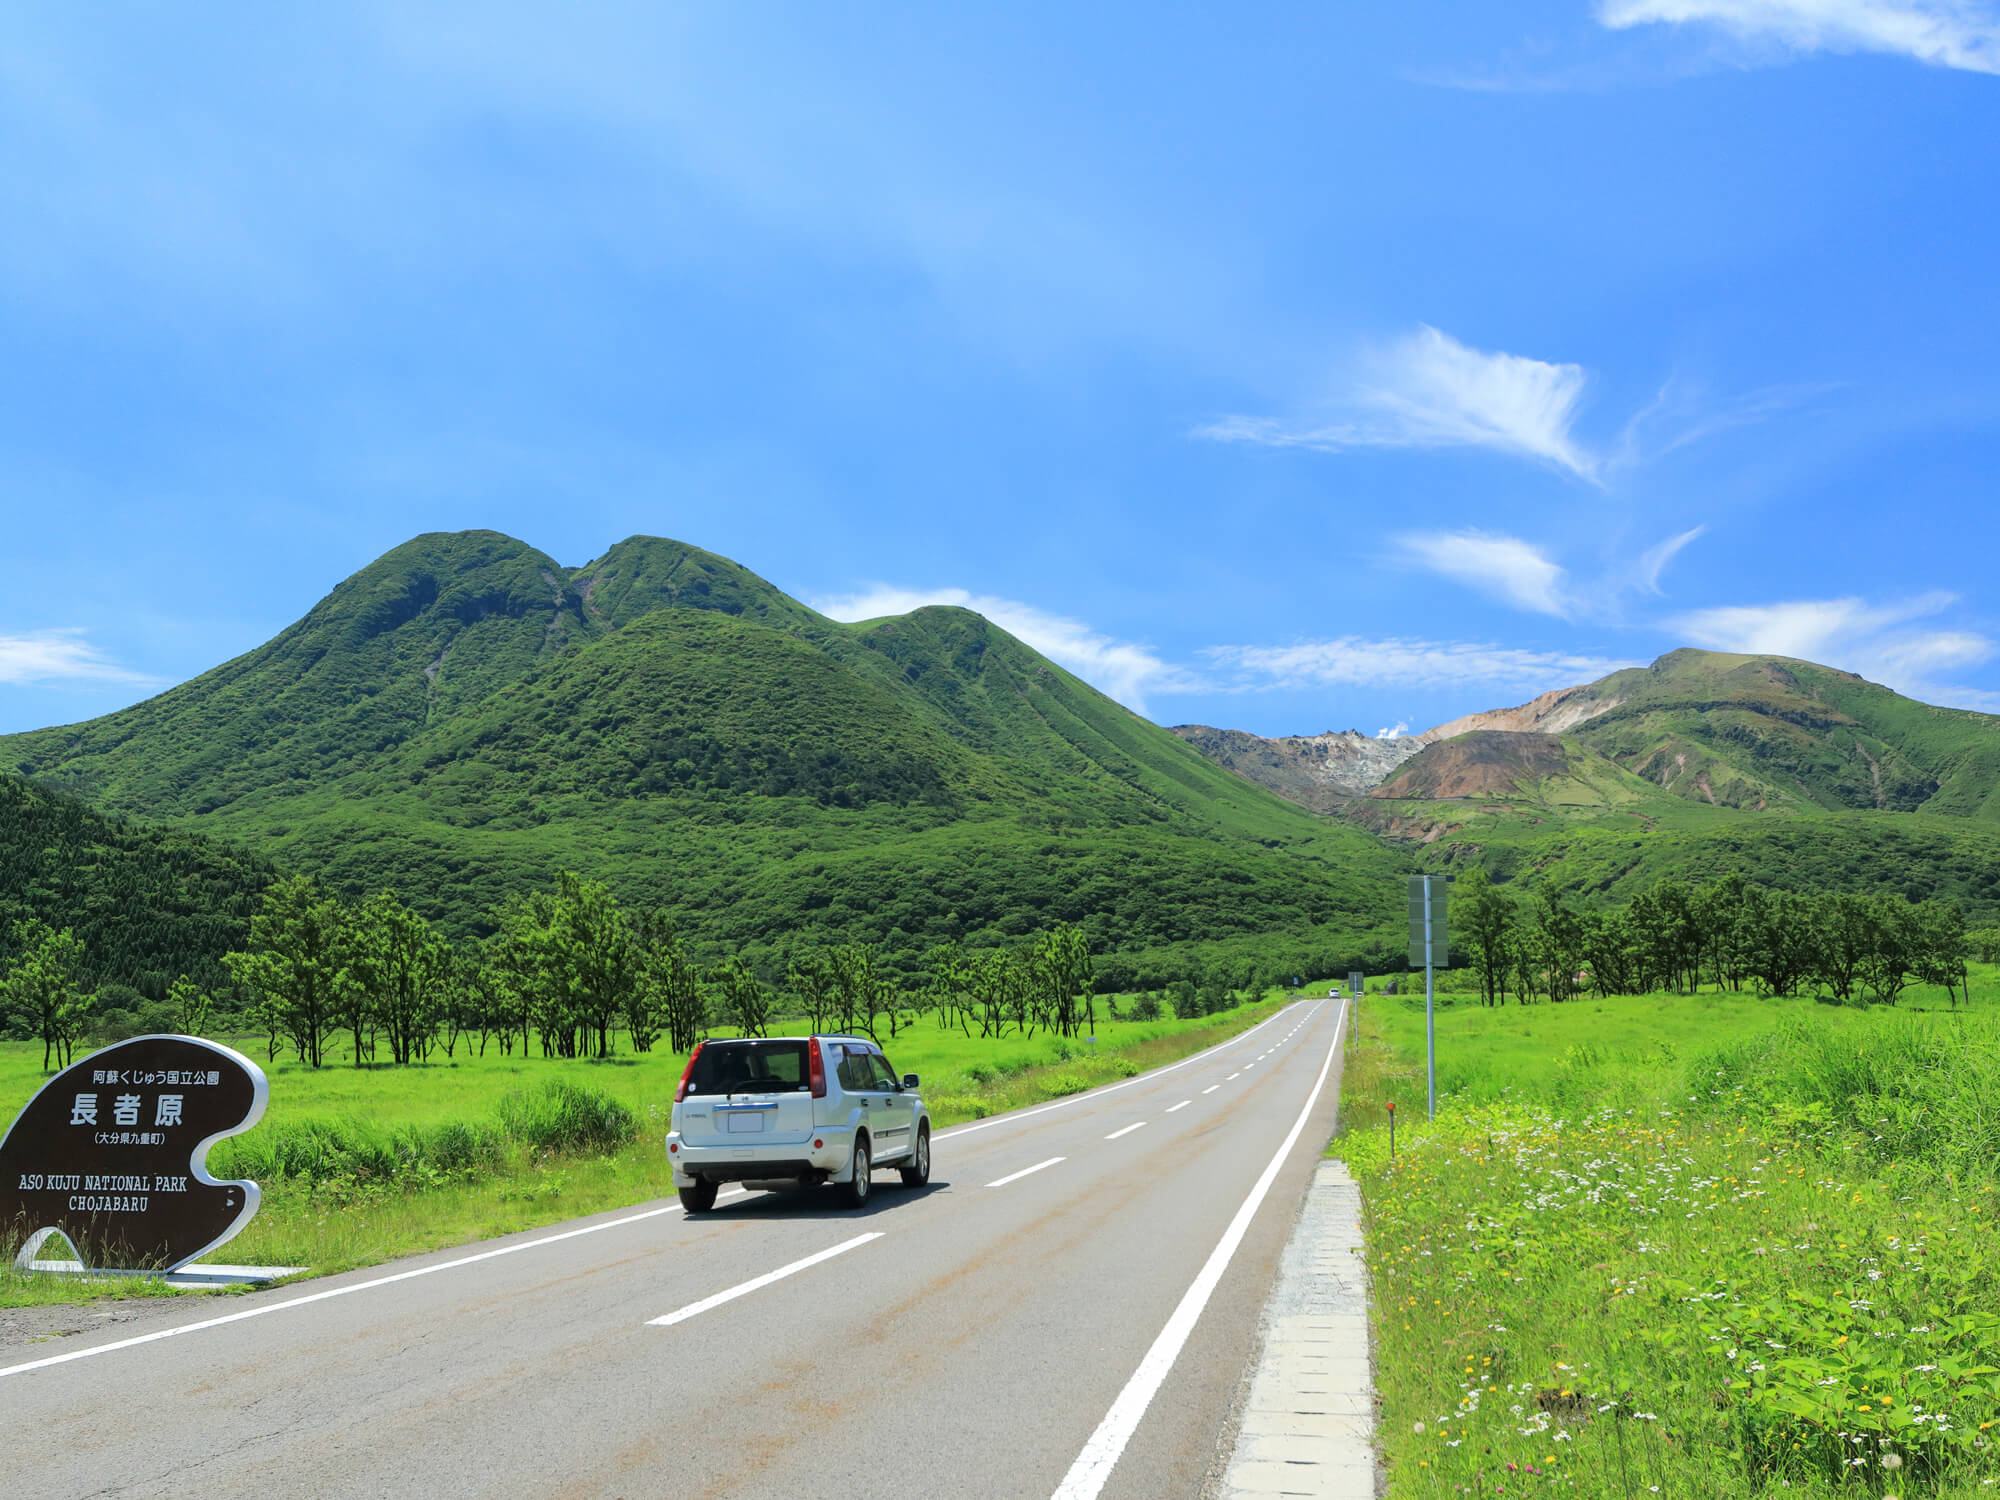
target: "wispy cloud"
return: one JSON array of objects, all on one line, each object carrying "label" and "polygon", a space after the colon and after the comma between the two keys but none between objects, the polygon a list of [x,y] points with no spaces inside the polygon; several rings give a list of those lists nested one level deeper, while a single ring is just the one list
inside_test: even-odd
[{"label": "wispy cloud", "polygon": [[1213,440],[1333,451],[1357,448],[1483,448],[1543,462],[1588,480],[1596,480],[1598,461],[1570,435],[1587,379],[1581,366],[1548,362],[1509,353],[1477,350],[1428,325],[1364,360],[1360,372],[1323,420],[1292,421],[1235,414],[1202,426],[1195,435]]},{"label": "wispy cloud", "polygon": [[125,668],[85,640],[79,629],[54,629],[15,635],[0,635],[0,683],[21,684],[75,681],[111,682],[147,686],[159,685],[164,680]]},{"label": "wispy cloud", "polygon": [[1980,707],[1994,707],[1996,694],[1941,682],[1937,677],[1988,662],[2000,649],[1992,639],[1970,630],[1924,625],[1958,602],[1955,594],[1934,592],[1893,603],[1876,606],[1854,597],[1718,607],[1692,612],[1671,623],[1696,645],[1722,651],[1791,657],[1845,669],[1924,700]]},{"label": "wispy cloud", "polygon": [[974,611],[1133,710],[1144,714],[1148,692],[1190,691],[1195,685],[1189,672],[1160,659],[1150,648],[1104,635],[1083,622],[1002,597],[976,594],[961,588],[917,589],[877,584],[857,593],[813,598],[812,606],[833,619],[850,622],[902,614],[931,605],[952,605]]},{"label": "wispy cloud", "polygon": [[1534,693],[1593,680],[1637,662],[1599,656],[1506,647],[1488,642],[1455,642],[1408,638],[1343,637],[1278,646],[1220,646],[1205,648],[1201,654],[1218,671],[1232,675],[1231,690],[1302,689],[1334,686],[1422,689],[1461,688],[1469,684]]},{"label": "wispy cloud", "polygon": [[1516,608],[1566,619],[1572,612],[1565,569],[1534,545],[1515,537],[1468,530],[1438,534],[1407,534],[1397,539],[1397,546],[1406,560]]},{"label": "wispy cloud", "polygon": [[1941,67],[2000,74],[2000,23],[1987,7],[1954,0],[1600,0],[1596,16],[1605,27],[1620,30],[1655,24],[1712,26],[1743,42],[1773,45],[1795,52],[1874,52],[1901,55]]},{"label": "wispy cloud", "polygon": [[1621,614],[1625,597],[1634,592],[1660,596],[1662,575],[1679,553],[1702,535],[1706,527],[1696,526],[1662,541],[1635,557],[1612,561],[1600,571],[1577,580],[1541,546],[1516,537],[1473,530],[1436,533],[1407,533],[1394,540],[1400,559],[1514,608],[1567,620],[1583,619],[1616,620]]},{"label": "wispy cloud", "polygon": [[1638,562],[1637,575],[1639,586],[1655,596],[1664,594],[1661,579],[1666,569],[1682,550],[1705,532],[1705,526],[1698,525],[1677,535],[1666,539],[1642,553]]}]

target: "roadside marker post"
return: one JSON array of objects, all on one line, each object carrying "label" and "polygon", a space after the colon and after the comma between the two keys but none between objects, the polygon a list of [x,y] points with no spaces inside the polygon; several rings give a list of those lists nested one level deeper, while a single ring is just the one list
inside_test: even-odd
[{"label": "roadside marker post", "polygon": [[1393,1101],[1387,1104],[1389,1120],[1389,1127],[1391,1158],[1393,1163],[1396,1154],[1395,1139],[1395,1105]]}]

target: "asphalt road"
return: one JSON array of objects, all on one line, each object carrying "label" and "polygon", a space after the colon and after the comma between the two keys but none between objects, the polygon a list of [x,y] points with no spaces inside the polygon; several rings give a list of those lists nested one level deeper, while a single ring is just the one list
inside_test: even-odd
[{"label": "asphalt road", "polygon": [[1236,1040],[1172,1067],[1056,1103],[938,1132],[931,1185],[911,1191],[885,1171],[866,1210],[839,1209],[831,1193],[726,1195],[706,1217],[665,1202],[241,1298],[176,1307],[138,1330],[0,1349],[0,1493],[12,1496],[242,1496],[1005,1497],[1147,1500],[1200,1496],[1226,1463],[1231,1412],[1255,1349],[1258,1313],[1337,1102],[1340,1002],[1301,1002]]}]

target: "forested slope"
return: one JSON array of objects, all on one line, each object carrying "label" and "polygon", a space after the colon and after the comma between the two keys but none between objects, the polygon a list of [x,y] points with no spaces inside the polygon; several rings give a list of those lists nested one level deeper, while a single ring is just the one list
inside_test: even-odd
[{"label": "forested slope", "polygon": [[67,797],[39,789],[11,776],[0,776],[0,972],[13,959],[15,922],[35,917],[57,929],[70,928],[85,944],[88,985],[125,984],[157,1001],[175,977],[188,972],[210,985],[221,980],[220,955],[242,944],[259,897],[274,873],[269,864],[223,842],[103,816]]}]

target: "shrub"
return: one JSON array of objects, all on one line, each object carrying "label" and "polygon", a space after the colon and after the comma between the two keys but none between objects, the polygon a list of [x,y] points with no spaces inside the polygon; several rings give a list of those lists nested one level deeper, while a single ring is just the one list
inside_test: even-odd
[{"label": "shrub", "polygon": [[637,1138],[638,1122],[633,1110],[606,1094],[568,1080],[550,1079],[535,1088],[512,1091],[501,1099],[498,1110],[504,1134],[536,1150],[562,1152],[612,1151]]}]

